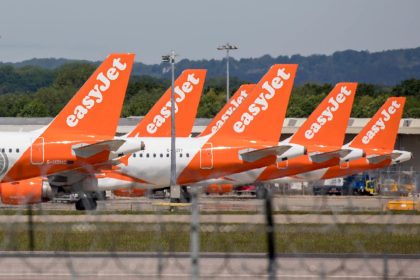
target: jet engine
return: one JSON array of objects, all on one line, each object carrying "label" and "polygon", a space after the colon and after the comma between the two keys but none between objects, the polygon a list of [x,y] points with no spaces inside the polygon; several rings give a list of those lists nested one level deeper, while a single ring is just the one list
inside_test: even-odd
[{"label": "jet engine", "polygon": [[37,177],[24,180],[18,181],[13,182],[1,183],[1,200],[3,204],[18,205],[34,204],[51,200],[53,196],[53,192],[47,180],[41,177]]},{"label": "jet engine", "polygon": [[235,187],[231,184],[211,184],[206,187],[205,192],[206,194],[217,193],[221,195],[225,193],[229,193],[233,191],[233,187]]},{"label": "jet engine", "polygon": [[145,195],[147,191],[146,189],[136,188],[121,188],[119,189],[113,190],[112,192],[115,196],[122,197],[140,197],[145,196]]}]

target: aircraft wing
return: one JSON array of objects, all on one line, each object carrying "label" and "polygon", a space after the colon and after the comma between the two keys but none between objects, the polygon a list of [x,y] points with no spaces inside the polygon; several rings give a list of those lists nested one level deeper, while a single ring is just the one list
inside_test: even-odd
[{"label": "aircraft wing", "polygon": [[342,161],[348,161],[357,159],[363,156],[364,156],[364,151],[360,149],[354,148],[344,148],[328,152],[318,153],[310,155],[310,159],[314,162],[316,163],[320,163],[324,162],[333,158],[339,158],[341,162]]},{"label": "aircraft wing", "polygon": [[[110,170],[114,166],[120,165],[120,161],[116,160],[112,160],[102,163],[92,164],[74,169],[60,172],[47,176],[49,183],[53,186],[59,186],[70,187],[75,188],[79,182],[81,182],[87,178],[93,178],[95,174],[101,173],[103,169]],[[78,186],[78,189],[83,190],[87,186]]]},{"label": "aircraft wing", "polygon": [[318,153],[310,155],[310,158],[313,162],[317,163],[321,163],[329,160],[333,158],[339,158],[341,157],[342,149],[328,152]]}]

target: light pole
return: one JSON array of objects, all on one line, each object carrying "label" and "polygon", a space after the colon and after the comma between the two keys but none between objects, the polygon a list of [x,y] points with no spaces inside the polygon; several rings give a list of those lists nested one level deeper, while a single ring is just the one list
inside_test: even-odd
[{"label": "light pole", "polygon": [[226,50],[227,70],[226,73],[227,76],[226,81],[226,102],[230,101],[229,100],[229,62],[229,51],[238,49],[238,47],[229,43],[225,43],[227,44],[217,47],[217,50]]},{"label": "light pole", "polygon": [[175,122],[175,100],[174,85],[174,81],[175,59],[176,55],[174,51],[170,51],[172,52],[168,55],[162,55],[162,62],[169,62],[171,65],[171,72],[172,77],[171,88],[171,161],[170,174],[171,198],[179,197],[177,198],[179,199],[180,194],[173,194],[172,191],[175,191],[174,186],[176,186],[176,152],[175,133],[176,129]]}]

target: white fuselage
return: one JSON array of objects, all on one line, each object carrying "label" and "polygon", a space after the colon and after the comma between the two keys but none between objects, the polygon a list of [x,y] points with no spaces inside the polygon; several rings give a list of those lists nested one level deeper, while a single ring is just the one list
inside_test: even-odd
[{"label": "white fuselage", "polygon": [[[169,137],[155,138],[138,138],[145,143],[145,150],[131,155],[128,160],[128,164],[121,164],[118,172],[127,176],[130,178],[121,178],[109,176],[98,176],[98,188],[101,190],[111,190],[121,188],[131,188],[129,187],[156,189],[167,187],[170,185],[170,153],[171,141]],[[197,165],[190,164],[193,157],[200,153],[201,149],[211,136],[211,135],[193,138],[176,138],[176,174],[177,178],[182,173],[185,168],[193,169],[200,169],[201,167]],[[203,186],[215,183],[218,184],[224,183],[245,184],[253,183],[259,176],[266,167],[262,167],[238,173],[221,174],[225,178],[215,175],[215,178],[204,180],[198,176],[193,180],[188,183],[188,185],[198,185]],[[290,149],[291,158],[303,154],[303,146],[296,146],[296,148]],[[224,147],[214,147],[214,149],[229,149],[229,147]],[[202,168],[207,170],[210,168]]]},{"label": "white fuselage", "polygon": [[[33,141],[39,137],[45,129],[44,128],[33,131],[27,132],[0,132],[0,181],[7,175],[8,171],[12,168],[25,152],[27,150],[32,146]],[[32,162],[29,164],[39,164],[36,162]]]},{"label": "white fuselage", "polygon": [[[98,178],[98,189],[105,190],[129,187],[154,188],[160,188],[170,186],[171,158],[171,139],[167,137],[156,138],[146,137],[137,139],[144,142],[145,150],[134,153],[128,158],[128,165],[120,164],[120,172],[139,181],[130,181],[112,178]],[[195,155],[200,152],[201,147],[205,144],[210,136],[189,138],[176,138],[176,173],[177,177],[189,164]]]}]

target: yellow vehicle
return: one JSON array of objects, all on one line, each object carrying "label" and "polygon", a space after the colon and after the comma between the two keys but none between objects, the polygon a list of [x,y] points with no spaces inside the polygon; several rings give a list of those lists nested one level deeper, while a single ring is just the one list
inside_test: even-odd
[{"label": "yellow vehicle", "polygon": [[364,189],[366,193],[367,192],[370,195],[374,195],[376,192],[375,181],[373,180],[367,180],[365,181],[365,185]]}]

